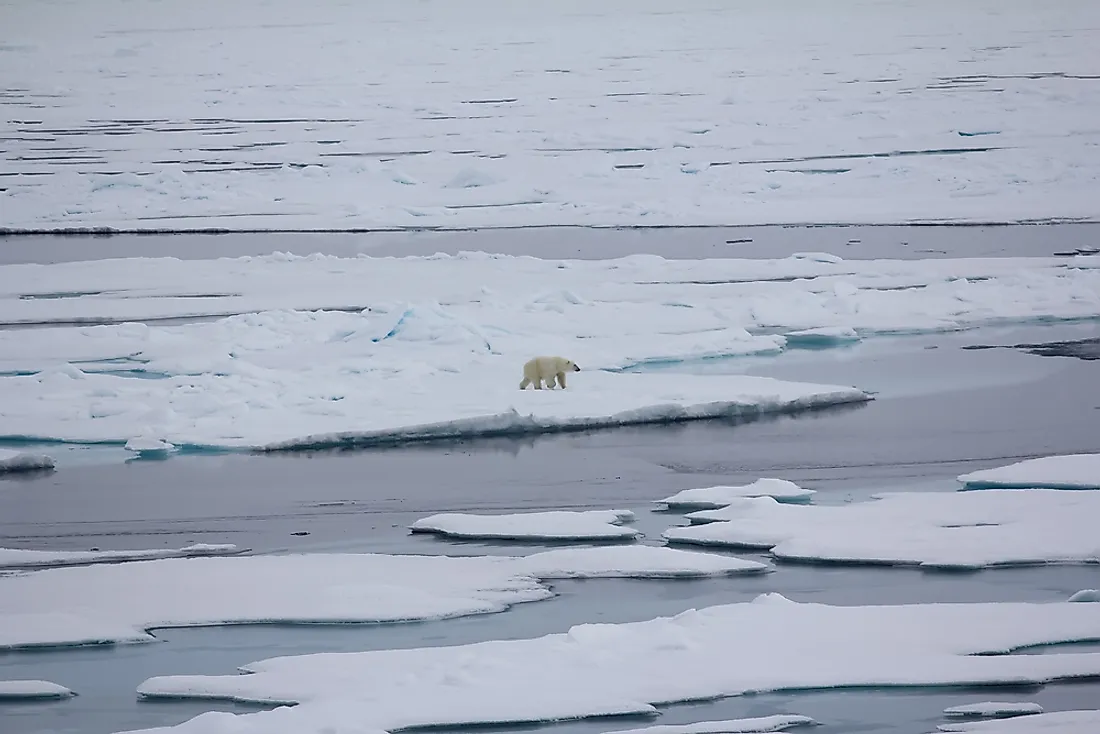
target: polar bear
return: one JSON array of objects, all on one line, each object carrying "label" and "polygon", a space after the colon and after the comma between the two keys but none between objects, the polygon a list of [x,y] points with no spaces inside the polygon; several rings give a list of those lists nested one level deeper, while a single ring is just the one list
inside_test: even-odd
[{"label": "polar bear", "polygon": [[566,389],[566,372],[575,372],[581,369],[572,360],[560,357],[550,356],[538,356],[525,363],[523,367],[524,376],[519,389],[524,390],[528,385],[533,383],[536,390],[541,390],[543,381],[547,382],[548,389],[553,389],[556,380],[562,389]]}]

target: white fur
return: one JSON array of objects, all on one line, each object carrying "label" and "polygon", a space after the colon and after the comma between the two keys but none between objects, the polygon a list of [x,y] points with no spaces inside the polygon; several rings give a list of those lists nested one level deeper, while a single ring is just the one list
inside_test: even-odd
[{"label": "white fur", "polygon": [[580,371],[580,367],[567,358],[552,356],[538,356],[525,363],[523,367],[523,379],[519,386],[521,390],[526,389],[529,384],[533,384],[536,390],[542,390],[542,383],[546,381],[548,389],[553,389],[555,385],[555,379],[562,389],[566,389],[566,373]]}]

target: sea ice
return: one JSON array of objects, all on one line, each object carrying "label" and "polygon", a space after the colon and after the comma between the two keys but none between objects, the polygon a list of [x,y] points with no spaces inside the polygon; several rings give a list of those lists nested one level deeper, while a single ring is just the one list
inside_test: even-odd
[{"label": "sea ice", "polygon": [[1100,727],[1100,710],[1077,710],[1045,713],[1013,718],[982,721],[949,723],[938,726],[940,732],[972,732],[976,734],[1094,734]]},{"label": "sea ice", "polygon": [[161,731],[188,734],[318,732],[337,721],[334,710],[359,726],[391,730],[418,727],[545,721],[614,714],[653,714],[656,705],[779,690],[848,687],[978,685],[1042,683],[1100,673],[1100,653],[1002,654],[1021,647],[1096,638],[1100,633],[1100,617],[1081,605],[1062,603],[917,604],[894,606],[833,606],[793,602],[773,593],[750,602],[687,611],[674,617],[626,624],[587,624],[545,637],[430,648],[293,656],[269,659],[241,667],[247,675],[157,677],[140,684],[139,695],[156,698],[200,698],[301,704],[257,715],[207,715]]},{"label": "sea ice", "polygon": [[1043,713],[1043,708],[1038,704],[1031,702],[1007,702],[988,701],[957,706],[946,709],[943,712],[945,716],[963,718],[969,717],[992,718],[1004,718]]},{"label": "sea ice", "polygon": [[[790,331],[839,327],[857,329],[861,336],[963,328],[991,323],[1100,317],[1100,270],[1057,258],[964,259],[943,261],[674,260],[642,255],[602,261],[554,260],[464,253],[454,256],[396,258],[266,257],[189,261],[161,258],[0,267],[0,323],[55,323],[55,329],[0,329],[0,437],[123,443],[138,436],[156,437],[182,448],[282,448],[560,430],[798,410],[869,399],[853,387],[802,384],[734,374],[697,374],[700,362],[783,351]],[[539,353],[563,354],[582,366],[566,390],[519,392],[521,364]],[[225,316],[200,323],[163,324],[158,319]],[[81,320],[126,321],[95,326],[56,325]]]},{"label": "sea ice", "polygon": [[576,540],[633,540],[642,534],[638,531],[620,524],[634,520],[634,513],[626,510],[596,510],[592,511],[558,511],[489,515],[458,513],[437,514],[415,521],[410,528],[415,532],[429,532],[452,538],[475,539],[571,541]]},{"label": "sea ice", "polygon": [[1050,563],[1100,563],[1100,536],[1096,532],[1095,518],[1100,514],[1100,494],[1037,490],[989,490],[981,492],[923,492],[883,494],[869,501],[837,506],[781,504],[768,497],[739,499],[724,508],[691,513],[688,518],[708,524],[670,528],[663,535],[671,543],[769,549],[774,557],[787,560],[843,562],[959,568]]},{"label": "sea ice", "polygon": [[76,695],[70,689],[52,682],[40,680],[0,680],[0,701],[13,700],[63,699]]},{"label": "sea ice", "polygon": [[136,453],[140,456],[161,456],[166,455],[175,448],[172,444],[161,439],[145,437],[137,437],[128,440],[125,444],[124,448],[129,451]]},{"label": "sea ice", "polygon": [[47,455],[23,452],[0,448],[0,474],[48,469],[52,469],[55,465],[55,460]]},{"label": "sea ice", "polygon": [[[744,13],[739,6],[690,1],[665,8],[623,0],[514,6],[506,2],[355,3],[242,0],[230,8],[205,0],[165,12],[162,3],[103,0],[90,7],[42,0],[6,5],[4,63],[7,115],[2,125],[5,229],[315,229],[564,225],[619,226],[790,223],[998,222],[1094,217],[1100,155],[1094,119],[1100,96],[1091,77],[1099,12],[1093,2],[1074,2],[1054,15],[1035,4],[978,0],[957,4],[904,3],[869,10],[856,0],[807,5],[795,19],[771,2]],[[205,20],[215,16],[235,33],[235,43],[223,43]],[[348,86],[347,69],[393,69]],[[394,29],[377,43],[360,43],[362,28]],[[70,18],[67,24],[42,24],[43,14]],[[572,39],[567,57],[560,39]]]},{"label": "sea ice", "polygon": [[733,486],[719,486],[685,489],[676,494],[656,502],[670,508],[690,508],[711,509],[724,507],[741,498],[770,497],[778,501],[797,502],[809,501],[815,491],[803,488],[790,481],[774,478],[760,478],[747,485]]},{"label": "sea ice", "polygon": [[1050,456],[1027,460],[1001,467],[968,473],[957,477],[966,489],[1009,488],[1047,488],[1073,490],[1078,489],[1100,489],[1100,453]]},{"label": "sea ice", "polygon": [[1100,590],[1096,589],[1082,589],[1071,595],[1067,601],[1074,602],[1100,602]]},{"label": "sea ice", "polygon": [[163,549],[104,551],[48,551],[0,548],[0,569],[24,569],[88,565],[100,563],[114,563],[143,560],[236,554],[243,551],[233,544],[195,544],[177,549]]},{"label": "sea ice", "polygon": [[403,622],[496,612],[518,603],[545,599],[554,596],[541,579],[632,577],[642,578],[695,577],[767,571],[767,564],[716,555],[646,545],[563,549],[519,557],[394,556],[378,554],[333,554],[188,558],[52,569],[0,578],[0,648],[58,646],[153,640],[148,630],[165,627],[260,623]]},{"label": "sea ice", "polygon": [[832,346],[860,341],[860,337],[856,330],[849,327],[838,326],[836,327],[822,327],[798,330],[787,332],[784,336],[789,347],[799,347],[808,348]]},{"label": "sea ice", "polygon": [[624,730],[616,730],[606,734],[749,734],[784,731],[795,727],[815,725],[816,721],[809,717],[798,715],[773,715],[771,716],[721,721],[706,721],[683,725],[660,725]]}]

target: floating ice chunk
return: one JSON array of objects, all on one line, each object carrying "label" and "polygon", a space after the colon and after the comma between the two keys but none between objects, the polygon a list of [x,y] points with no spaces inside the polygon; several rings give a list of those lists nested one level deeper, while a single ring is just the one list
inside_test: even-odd
[{"label": "floating ice chunk", "polygon": [[215,625],[229,623],[315,623],[415,621],[496,612],[518,603],[541,600],[554,596],[540,579],[632,577],[690,577],[766,571],[766,564],[718,555],[647,546],[624,546],[563,549],[521,557],[394,556],[378,554],[331,554],[170,559],[52,569],[14,576],[0,576],[0,648],[151,641],[147,630],[160,627]]},{"label": "floating ice chunk", "polygon": [[836,327],[822,327],[785,332],[784,336],[789,347],[798,348],[811,348],[832,346],[860,341],[861,338],[854,328],[838,326]]},{"label": "floating ice chunk", "polygon": [[147,456],[166,455],[174,449],[174,445],[162,439],[145,437],[136,437],[128,440],[125,445],[125,449],[143,456]]},{"label": "floating ice chunk", "polygon": [[789,257],[798,260],[808,260],[814,262],[833,264],[843,263],[843,258],[830,253],[822,252],[800,252],[794,253]]},{"label": "floating ice chunk", "polygon": [[671,543],[769,549],[775,557],[787,560],[844,562],[953,568],[980,568],[992,566],[1052,563],[1094,563],[1100,560],[1100,538],[1097,534],[1095,518],[1100,514],[1100,494],[1037,490],[989,490],[982,492],[925,492],[884,494],[870,501],[840,506],[783,505],[770,498],[745,498],[721,509],[696,512],[687,517],[695,521],[715,521],[704,525],[670,528],[663,535]]},{"label": "floating ice chunk", "polygon": [[709,553],[683,552],[673,548],[640,545],[634,546],[591,548],[568,548],[538,553],[515,559],[516,565],[527,573],[540,579],[585,578],[692,578],[710,576],[765,573],[771,570],[770,565],[756,561]]},{"label": "floating ice chunk", "polygon": [[0,701],[11,700],[63,699],[75,695],[73,691],[63,686],[48,681],[38,680],[0,680]]},{"label": "floating ice chunk", "polygon": [[733,486],[718,486],[686,489],[656,502],[671,508],[719,508],[724,507],[741,498],[770,497],[780,501],[797,502],[808,501],[816,491],[802,488],[790,481],[774,478],[760,478],[747,485]]},{"label": "floating ice chunk", "polygon": [[142,696],[156,698],[198,698],[294,703],[300,706],[224,719],[217,730],[201,717],[164,731],[189,734],[231,731],[237,734],[292,731],[313,734],[322,722],[332,724],[332,705],[348,706],[342,713],[359,726],[391,730],[419,727],[546,721],[618,713],[655,713],[654,705],[767,691],[858,686],[916,686],[1017,684],[1045,682],[1100,673],[1100,653],[1053,652],[1048,655],[995,655],[1021,646],[1094,639],[1100,634],[1100,616],[1078,604],[1056,603],[924,604],[889,606],[833,606],[792,602],[774,594],[755,601],[688,611],[676,616],[626,624],[587,624],[544,637],[443,647],[278,657],[242,666],[250,675],[156,677],[145,681],[138,689]]},{"label": "floating ice chunk", "polygon": [[957,477],[966,489],[1005,488],[1046,488],[1071,490],[1078,489],[1100,489],[1100,453],[1051,456],[1027,460],[1001,467],[968,473]]},{"label": "floating ice chunk", "polygon": [[537,540],[561,541],[576,540],[633,540],[642,533],[634,529],[621,527],[621,523],[632,521],[635,513],[625,510],[597,510],[593,511],[559,511],[488,515],[457,513],[439,514],[417,520],[410,528],[415,532],[429,532],[453,538],[476,539]]},{"label": "floating ice chunk", "polygon": [[972,732],[976,734],[1095,734],[1100,728],[1100,710],[1078,710],[1036,714],[1027,716],[983,721],[951,723],[940,725],[937,730],[944,732]]},{"label": "floating ice chunk", "polygon": [[36,471],[55,468],[55,460],[47,455],[22,452],[6,449],[0,449],[0,473]]},{"label": "floating ice chunk", "polygon": [[1100,590],[1096,589],[1082,589],[1071,595],[1067,601],[1072,602],[1100,602]]},{"label": "floating ice chunk", "polygon": [[945,709],[943,713],[948,717],[955,717],[1004,718],[1043,713],[1043,708],[1038,704],[1031,702],[1007,702],[988,701],[958,706]]},{"label": "floating ice chunk", "polygon": [[221,555],[230,555],[242,552],[235,544],[195,544],[177,549],[163,549],[108,551],[47,551],[0,548],[0,569],[21,569],[59,567],[169,558]]},{"label": "floating ice chunk", "polygon": [[799,715],[774,715],[762,717],[719,721],[707,721],[683,725],[661,725],[609,732],[606,734],[751,734],[784,731],[794,727],[814,725],[818,723],[812,718]]}]

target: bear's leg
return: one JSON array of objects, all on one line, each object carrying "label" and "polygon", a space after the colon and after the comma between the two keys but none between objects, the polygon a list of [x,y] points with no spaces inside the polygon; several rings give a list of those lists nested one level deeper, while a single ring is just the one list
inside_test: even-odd
[{"label": "bear's leg", "polygon": [[543,390],[542,384],[542,380],[541,376],[535,378],[534,383],[534,389],[539,390]]},{"label": "bear's leg", "polygon": [[565,372],[557,372],[556,376],[558,383],[563,391],[566,387],[566,376]]},{"label": "bear's leg", "polygon": [[526,388],[530,383],[530,379],[525,376],[523,380],[521,382],[519,386],[520,390],[525,390]]}]

